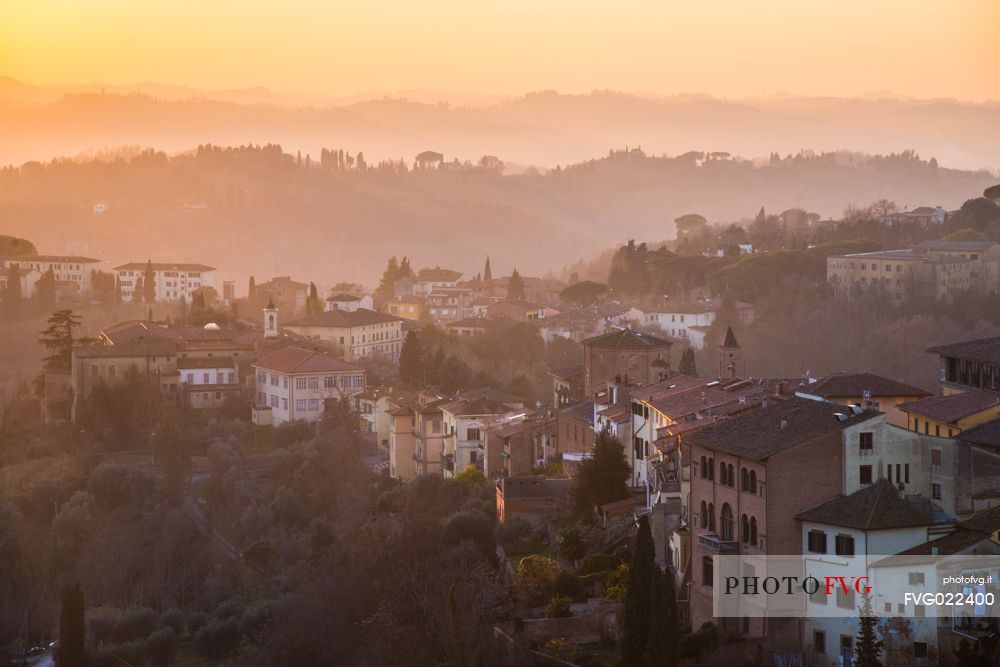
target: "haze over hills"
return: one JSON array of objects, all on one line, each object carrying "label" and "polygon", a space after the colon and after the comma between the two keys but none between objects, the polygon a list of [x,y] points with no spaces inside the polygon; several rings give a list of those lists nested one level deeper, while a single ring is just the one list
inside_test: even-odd
[{"label": "haze over hills", "polygon": [[[752,218],[763,205],[772,214],[795,206],[837,218],[848,204],[863,205],[884,197],[904,206],[940,205],[953,210],[996,181],[988,172],[947,169],[911,153],[883,156],[837,153],[778,158],[760,163],[729,157],[700,160],[692,155],[664,158],[622,152],[545,173],[506,175],[478,168],[403,172],[398,165],[367,169],[325,169],[275,148],[204,151],[169,158],[162,154],[148,154],[116,161],[65,161],[0,170],[0,232],[30,238],[43,253],[85,253],[116,263],[148,259],[203,262],[218,267],[221,275],[243,282],[249,275],[302,274],[326,285],[345,280],[375,283],[390,255],[409,255],[416,267],[440,265],[475,274],[490,253],[495,273],[516,268],[533,276],[556,270],[631,238],[654,242],[674,237],[673,219],[684,213],[699,212],[715,223]],[[109,206],[103,216],[92,213],[96,202]]]},{"label": "haze over hills", "polygon": [[353,152],[363,151],[370,161],[386,158],[410,160],[422,150],[436,150],[449,159],[476,160],[483,154],[496,154],[509,164],[548,167],[582,161],[616,148],[641,145],[648,154],[678,154],[691,150],[724,151],[753,158],[797,153],[801,150],[889,153],[912,149],[925,158],[935,157],[941,165],[966,169],[1000,169],[1000,103],[977,104],[945,100],[773,97],[740,101],[693,95],[664,97],[613,92],[567,95],[550,91],[531,93],[518,98],[451,96],[425,91],[408,91],[393,98],[332,98],[313,93],[279,94],[264,88],[211,91],[154,84],[125,85],[35,86],[0,78],[0,164],[13,164],[92,152],[124,145],[154,146],[171,154],[202,144],[280,143],[287,152],[317,155],[323,146],[337,145]]}]

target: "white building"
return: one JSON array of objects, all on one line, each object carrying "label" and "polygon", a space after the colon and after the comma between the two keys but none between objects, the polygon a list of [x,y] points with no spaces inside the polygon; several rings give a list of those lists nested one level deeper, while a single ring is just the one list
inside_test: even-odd
[{"label": "white building", "polygon": [[88,295],[93,288],[92,271],[96,271],[101,260],[80,256],[44,255],[29,256],[0,259],[0,268],[20,267],[23,271],[33,269],[43,274],[51,269],[57,283],[71,284],[74,292],[79,295]]},{"label": "white building", "polygon": [[326,300],[325,311],[339,310],[351,312],[360,309],[374,310],[374,305],[373,296],[366,294],[360,297],[344,292],[330,296]]},{"label": "white building", "polygon": [[482,432],[486,425],[503,416],[526,412],[522,399],[491,390],[483,390],[479,392],[468,392],[454,401],[440,405],[444,430],[442,461],[441,467],[445,477],[452,477],[469,466],[483,466]]},{"label": "white building", "polygon": [[[252,365],[256,382],[254,401],[255,405],[254,414],[258,423],[268,423],[276,425],[295,420],[314,422],[323,419],[327,399],[345,400],[364,390],[366,385],[366,369],[317,351],[293,346],[288,346],[261,355]],[[270,418],[262,416],[268,413]]]},{"label": "white building", "polygon": [[[640,323],[644,326],[655,326],[671,337],[687,340],[693,348],[702,349],[709,327],[713,324],[722,305],[721,300],[707,300],[684,304],[666,305],[654,311],[647,311],[641,314]],[[755,309],[751,303],[735,302],[734,306],[736,322],[752,323]]]},{"label": "white building", "polygon": [[[206,265],[186,263],[161,263],[151,263],[154,278],[155,290],[155,300],[159,302],[177,301],[183,298],[190,303],[195,292],[202,287],[215,287],[215,269]],[[138,283],[143,280],[147,269],[147,263],[133,262],[114,268],[120,285],[122,301],[129,302],[137,298],[135,292]]]},{"label": "white building", "polygon": [[[20,294],[22,299],[27,299],[33,297],[35,293],[37,284],[42,275],[36,269],[19,269],[18,280],[20,284]],[[6,268],[0,268],[0,294],[8,289],[12,273],[12,269]]]},{"label": "white building", "polygon": [[402,344],[402,327],[403,319],[389,314],[359,308],[352,311],[335,309],[293,321],[283,326],[287,331],[318,341],[333,345],[346,360],[353,361],[358,359],[379,356],[398,361],[400,351]]},{"label": "white building", "polygon": [[413,280],[413,284],[412,291],[415,296],[426,296],[436,289],[443,288],[452,288],[456,287],[463,274],[458,271],[436,267],[421,269],[417,274]]}]

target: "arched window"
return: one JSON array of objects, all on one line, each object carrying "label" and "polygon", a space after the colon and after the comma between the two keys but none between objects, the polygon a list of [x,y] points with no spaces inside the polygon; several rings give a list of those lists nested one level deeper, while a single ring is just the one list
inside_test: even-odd
[{"label": "arched window", "polygon": [[720,461],[719,472],[719,481],[720,485],[728,485],[727,474],[727,467],[725,463]]},{"label": "arched window", "polygon": [[714,503],[708,503],[708,528],[710,531],[715,532],[716,528],[715,516],[714,511]]},{"label": "arched window", "polygon": [[708,586],[713,586],[714,581],[714,564],[711,556],[705,556],[703,559],[703,573],[702,584]]},{"label": "arched window", "polygon": [[750,531],[750,526],[748,516],[744,513],[741,518],[741,542],[745,543],[749,543]]},{"label": "arched window", "polygon": [[757,522],[755,517],[750,519],[750,535],[749,544],[757,546]]},{"label": "arched window", "polygon": [[707,461],[708,479],[710,480],[714,480],[714,459],[710,456]]},{"label": "arched window", "polygon": [[700,524],[702,528],[708,528],[708,511],[706,502],[702,500],[700,508]]},{"label": "arched window", "polygon": [[746,468],[741,468],[741,491],[749,491],[749,477],[748,472]]},{"label": "arched window", "polygon": [[749,492],[756,494],[757,492],[757,476],[755,471],[750,471],[749,476]]},{"label": "arched window", "polygon": [[734,467],[731,463],[727,467],[727,485],[731,487],[735,487],[735,474]]},{"label": "arched window", "polygon": [[734,540],[734,519],[732,510],[729,504],[725,503],[722,507],[721,511],[720,522],[721,533],[720,536],[721,541],[725,541],[730,542]]},{"label": "arched window", "polygon": [[708,475],[707,461],[705,456],[702,456],[700,460],[700,475],[702,479],[707,479]]}]

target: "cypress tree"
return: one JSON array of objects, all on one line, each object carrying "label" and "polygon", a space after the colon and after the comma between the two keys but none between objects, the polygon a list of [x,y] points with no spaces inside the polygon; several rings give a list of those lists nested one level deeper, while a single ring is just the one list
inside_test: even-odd
[{"label": "cypress tree", "polygon": [[859,608],[859,629],[855,646],[855,664],[859,667],[880,667],[882,662],[880,658],[883,641],[877,637],[876,632],[877,618],[872,610],[870,593],[866,593],[863,597],[862,604]]},{"label": "cypress tree", "polygon": [[649,636],[645,654],[645,664],[649,667],[676,667],[679,661],[679,648],[680,632],[672,570],[668,569],[664,572],[657,571],[654,575],[654,585],[651,591],[650,624]]},{"label": "cypress tree", "polygon": [[506,297],[509,300],[523,300],[525,297],[525,288],[523,279],[516,268],[513,270],[508,283],[508,287]]},{"label": "cypress tree", "polygon": [[133,292],[132,301],[134,303],[143,303],[144,297],[143,279],[140,275],[136,280]]},{"label": "cypress tree", "polygon": [[78,583],[63,586],[60,595],[61,606],[60,617],[59,643],[55,656],[55,662],[58,667],[81,667],[86,664],[85,653],[85,628],[84,624],[85,606],[83,593]]},{"label": "cypress tree", "polygon": [[411,331],[406,335],[400,351],[400,359],[399,363],[400,377],[404,382],[415,387],[424,385],[423,352],[421,342],[416,331]]},{"label": "cypress tree", "polygon": [[144,297],[145,303],[150,304],[154,303],[156,300],[156,294],[155,275],[152,266],[151,260],[148,260],[143,279]]},{"label": "cypress tree", "polygon": [[655,553],[648,517],[641,516],[634,542],[623,606],[623,627],[620,650],[623,665],[629,667],[643,665],[650,634],[652,591],[656,585],[654,582],[656,574]]},{"label": "cypress tree", "polygon": [[697,377],[697,371],[696,367],[695,354],[693,349],[689,347],[682,354],[678,370],[682,374],[692,377]]}]

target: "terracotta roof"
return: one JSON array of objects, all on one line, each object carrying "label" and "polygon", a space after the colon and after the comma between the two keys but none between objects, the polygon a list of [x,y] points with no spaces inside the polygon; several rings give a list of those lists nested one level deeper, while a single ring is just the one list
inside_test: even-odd
[{"label": "terracotta roof", "polygon": [[468,328],[495,329],[504,328],[510,325],[511,321],[503,319],[475,317],[469,317],[446,324],[446,328],[454,329],[457,328]]},{"label": "terracotta roof", "polygon": [[877,530],[932,525],[934,522],[931,516],[912,503],[901,496],[898,490],[887,480],[883,479],[846,496],[842,495],[798,514],[795,518],[801,520],[863,530]]},{"label": "terracotta roof", "polygon": [[871,373],[864,372],[860,373],[836,373],[826,377],[804,390],[807,393],[825,398],[836,397],[861,397],[866,390],[871,392],[871,396],[932,396],[930,392],[908,384],[886,378]]},{"label": "terracotta roof", "polygon": [[[154,262],[151,266],[154,271],[176,270],[179,271],[196,271],[203,272],[214,271],[216,268],[205,265],[194,263],[182,263]],[[132,262],[120,266],[114,267],[113,271],[130,270],[144,270],[148,267],[146,262]]]},{"label": "terracotta roof", "polygon": [[955,531],[935,540],[918,545],[903,551],[895,556],[874,562],[872,567],[882,567],[903,565],[908,563],[913,564],[920,561],[907,560],[901,557],[914,556],[951,555],[959,553],[981,542],[990,540],[990,536],[978,531],[958,527]]},{"label": "terracotta roof", "polygon": [[[840,433],[844,429],[874,418],[882,414],[870,411],[854,416],[849,409],[829,402],[798,398],[771,401],[767,406],[751,412],[706,426],[692,433],[688,438],[689,443],[751,459],[762,461],[778,453],[822,437]],[[842,420],[837,414],[847,418]]]},{"label": "terracotta roof", "polygon": [[933,347],[925,350],[929,353],[971,361],[996,364],[1000,363],[1000,337],[992,337],[942,345]]},{"label": "terracotta roof", "polygon": [[328,311],[289,322],[286,326],[343,327],[352,327],[399,321],[403,320],[399,317],[366,309],[360,308],[354,311],[336,310]]},{"label": "terracotta roof", "polygon": [[919,415],[940,421],[951,423],[968,416],[976,414],[1000,404],[1000,394],[992,392],[979,390],[971,390],[965,392],[943,396],[934,396],[900,404],[896,407],[902,411]]},{"label": "terracotta roof", "polygon": [[177,354],[176,345],[173,341],[156,338],[140,338],[127,341],[119,344],[107,345],[80,346],[73,349],[73,356],[79,358],[111,358],[161,356],[171,356]]},{"label": "terracotta roof", "polygon": [[462,272],[448,269],[444,269],[439,267],[421,269],[417,274],[415,280],[419,282],[456,282],[463,276]]},{"label": "terracotta roof", "polygon": [[361,300],[359,297],[349,294],[343,292],[329,297],[325,301],[342,302],[352,302]]},{"label": "terracotta roof", "polygon": [[977,445],[983,445],[1000,448],[1000,419],[996,419],[962,431],[957,437],[957,439]]},{"label": "terracotta roof", "polygon": [[591,347],[617,349],[640,349],[661,347],[668,348],[674,344],[670,341],[645,333],[625,328],[587,339],[582,341],[583,345]]},{"label": "terracotta roof", "polygon": [[301,374],[350,371],[365,371],[361,367],[313,350],[290,346],[260,355],[253,366],[286,374]]},{"label": "terracotta roof", "polygon": [[585,400],[566,407],[559,410],[559,414],[592,424],[594,415],[594,405],[592,401]]}]

